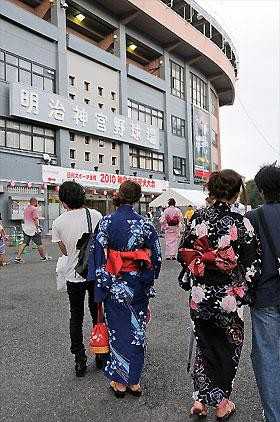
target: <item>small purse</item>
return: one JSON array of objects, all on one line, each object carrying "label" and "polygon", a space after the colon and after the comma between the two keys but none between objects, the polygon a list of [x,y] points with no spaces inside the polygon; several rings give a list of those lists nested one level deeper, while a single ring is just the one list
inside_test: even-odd
[{"label": "small purse", "polygon": [[97,323],[93,326],[89,343],[89,349],[92,354],[105,354],[109,353],[109,334],[107,326],[104,320],[103,306],[102,303],[98,303],[97,308]]}]

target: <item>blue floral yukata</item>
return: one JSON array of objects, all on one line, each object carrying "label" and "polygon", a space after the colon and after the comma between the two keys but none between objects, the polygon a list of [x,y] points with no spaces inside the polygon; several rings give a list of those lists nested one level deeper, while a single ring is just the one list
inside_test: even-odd
[{"label": "blue floral yukata", "polygon": [[194,399],[211,406],[216,406],[223,400],[229,398],[239,362],[244,338],[243,305],[251,302],[256,279],[259,275],[260,267],[260,259],[258,251],[258,242],[251,224],[248,219],[231,211],[230,206],[224,203],[217,203],[213,206],[197,211],[186,228],[186,232],[179,251],[179,256],[183,269],[179,279],[181,287],[185,290],[190,290],[190,312],[197,344],[196,353],[192,376],[194,383]]},{"label": "blue floral yukata", "polygon": [[[109,332],[110,353],[104,369],[105,375],[113,381],[127,385],[138,384],[143,370],[146,336],[145,336],[149,298],[154,296],[154,280],[158,278],[161,264],[161,250],[157,234],[152,224],[136,213],[130,205],[121,205],[114,214],[103,217],[97,229],[95,242],[92,248],[92,255],[89,261],[89,279],[95,279],[95,301],[104,303],[105,316]],[[150,251],[152,266],[150,267],[140,263],[136,271],[123,272],[119,275],[113,275],[106,270],[107,254],[109,250],[120,251],[133,251],[145,248]]]}]

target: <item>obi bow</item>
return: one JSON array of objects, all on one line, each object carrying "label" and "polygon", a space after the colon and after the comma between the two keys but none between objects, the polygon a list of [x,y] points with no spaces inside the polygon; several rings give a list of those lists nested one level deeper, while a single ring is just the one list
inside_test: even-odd
[{"label": "obi bow", "polygon": [[139,249],[132,251],[120,251],[108,249],[107,254],[107,259],[106,270],[110,273],[115,275],[119,275],[122,273],[134,271],[139,271],[141,264],[145,264],[147,268],[151,268],[152,264],[151,259],[151,251],[148,249]]},{"label": "obi bow", "polygon": [[225,272],[229,272],[234,269],[237,265],[237,258],[233,249],[231,245],[224,248],[211,249],[209,243],[208,238],[205,236],[194,241],[193,249],[181,248],[179,251],[180,256],[184,264],[187,265],[190,270],[194,276],[199,277],[203,277],[206,269],[217,269]]}]

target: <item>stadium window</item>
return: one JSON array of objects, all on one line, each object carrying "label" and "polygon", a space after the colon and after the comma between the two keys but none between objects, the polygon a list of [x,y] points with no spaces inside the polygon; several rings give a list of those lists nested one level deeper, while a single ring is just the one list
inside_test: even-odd
[{"label": "stadium window", "polygon": [[177,176],[186,176],[186,159],[181,157],[175,156],[173,156],[173,174]]},{"label": "stadium window", "polygon": [[157,127],[162,130],[164,129],[164,115],[163,111],[155,109],[149,106],[145,105],[142,104],[130,99],[128,99],[128,117],[133,119],[134,120],[142,121],[143,122],[153,126]]},{"label": "stadium window", "polygon": [[135,168],[146,170],[150,170],[158,172],[164,172],[164,155],[161,153],[156,153],[152,151],[144,150],[138,148],[132,147],[130,147],[130,167]]},{"label": "stadium window", "polygon": [[180,118],[173,115],[171,117],[171,121],[172,133],[177,136],[181,137],[185,137],[185,120]]},{"label": "stadium window", "polygon": [[207,85],[203,80],[196,75],[195,75],[191,73],[191,98],[192,104],[193,104],[206,110],[208,110],[208,98],[207,89],[208,91]]},{"label": "stadium window", "polygon": [[170,69],[171,87],[171,91],[172,95],[176,96],[182,99],[184,99],[185,95],[185,75],[184,68],[174,62],[170,61]]}]

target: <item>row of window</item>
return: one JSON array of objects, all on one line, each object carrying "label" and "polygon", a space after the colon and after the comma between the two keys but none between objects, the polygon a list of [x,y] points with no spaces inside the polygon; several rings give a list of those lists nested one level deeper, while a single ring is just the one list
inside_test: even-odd
[{"label": "row of window", "polygon": [[[70,93],[68,94],[70,99],[74,101],[76,96],[75,95],[75,94]],[[85,98],[84,99],[84,103],[88,105],[89,105],[91,101],[89,100],[91,99]],[[103,108],[104,104],[102,103],[98,103],[98,107],[101,109]],[[111,107],[111,112],[114,113],[116,112],[116,108],[115,107]]]},{"label": "row of window", "polygon": [[[91,153],[87,151],[85,152],[84,153],[84,161],[87,162],[91,161]],[[71,148],[69,153],[70,159],[76,159],[76,150],[72,149]],[[104,162],[104,154],[99,154],[98,157],[98,162],[99,164],[103,164]],[[117,164],[117,157],[113,156],[112,158],[111,156],[111,164],[114,166],[118,165]]]},{"label": "row of window", "polygon": [[55,71],[52,69],[45,66],[40,65],[32,61],[10,53],[4,50],[0,49],[0,79],[11,83],[18,82],[28,85],[32,86],[39,89],[51,92],[55,92]]},{"label": "row of window", "polygon": [[[51,92],[55,92],[55,70],[45,66],[37,64],[33,61],[8,52],[0,48],[0,79],[9,82],[20,82],[32,86],[41,90],[45,90]],[[128,103],[129,113],[133,118],[156,126],[163,130],[163,112],[142,104],[129,100]],[[208,109],[208,93],[207,84],[199,77],[191,73],[191,79],[190,92],[192,104],[200,107],[206,110]],[[171,61],[170,63],[171,93],[181,99],[185,99],[185,71],[183,67],[176,63]],[[211,113],[217,117],[218,112],[218,100],[216,94],[211,89]],[[89,93],[91,86],[90,82],[84,80],[84,90]],[[104,88],[98,85],[97,90],[99,96],[103,98]],[[70,75],[69,82],[71,86],[75,86],[75,77]],[[116,92],[111,91],[110,95],[112,100],[116,100]],[[91,101],[86,97],[83,101],[88,105]],[[69,97],[74,100],[75,94],[70,93]],[[99,107],[103,108],[103,103],[99,103]],[[112,107],[111,111],[115,112],[116,108]]]},{"label": "row of window", "polygon": [[164,156],[162,153],[158,153],[146,150],[138,149],[139,148],[130,147],[130,153],[129,151],[130,159],[130,167],[135,168],[147,170],[150,170],[158,172],[164,172]]},{"label": "row of window", "polygon": [[[84,90],[88,92],[91,91],[91,83],[87,81],[84,81],[83,86]],[[76,86],[75,81],[75,77],[73,76],[69,76],[69,85],[72,86]],[[100,86],[98,86],[97,89],[98,95],[102,97],[103,96],[104,88]],[[111,91],[110,96],[111,96],[111,100],[116,100],[116,93],[115,91]]]},{"label": "row of window", "polygon": [[128,102],[128,117],[148,124],[154,126],[159,127],[157,128],[162,129],[164,128],[164,124],[163,119],[164,119],[164,115],[163,111],[158,110],[149,106],[142,104],[133,100],[129,99]]},{"label": "row of window", "polygon": [[[74,149],[70,149],[70,153],[69,155],[72,161],[76,159],[76,150]],[[85,155],[84,158],[86,162],[89,162],[91,159],[91,154],[89,151],[85,151]],[[100,164],[104,164],[104,154],[99,154],[98,157],[98,163]],[[111,162],[112,166],[116,166],[118,163],[118,158],[116,157],[111,157]]]},{"label": "row of window", "polygon": [[30,151],[42,153],[55,154],[55,133],[53,130],[31,125],[15,122],[10,120],[0,119],[0,146],[3,146],[9,148],[26,151]]},{"label": "row of window", "polygon": [[[207,84],[202,79],[195,75],[191,73],[191,77],[190,94],[192,104],[200,107],[206,110],[208,109],[208,96],[207,92],[208,90]],[[185,98],[185,72],[184,68],[176,63],[171,61],[170,64],[170,76],[171,92],[173,95],[183,99]]]},{"label": "row of window", "polygon": [[[87,136],[84,136],[84,141],[86,145],[89,145],[91,141],[96,141],[96,139],[89,135],[85,135]],[[75,142],[76,138],[76,137],[75,133],[71,132],[70,133],[70,142]],[[105,144],[103,140],[101,139],[98,140],[99,144],[99,147],[103,148]],[[112,150],[115,150],[116,148],[116,142],[111,142],[111,146]]]},{"label": "row of window", "polygon": [[[164,155],[161,153],[157,153],[133,147],[130,147],[130,167],[140,169],[159,172],[164,172]],[[186,177],[187,171],[187,163],[186,159],[181,157],[173,156],[173,173],[174,175]]]}]

